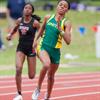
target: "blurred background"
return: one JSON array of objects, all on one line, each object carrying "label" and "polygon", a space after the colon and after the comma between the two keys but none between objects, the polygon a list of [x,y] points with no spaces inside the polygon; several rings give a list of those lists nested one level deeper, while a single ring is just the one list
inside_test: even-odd
[{"label": "blurred background", "polygon": [[[58,73],[67,73],[72,72],[70,73],[77,72],[91,72],[100,71],[100,0],[69,0],[71,4],[71,8],[69,12],[66,15],[67,18],[71,21],[72,25],[72,44],[67,46],[63,41],[63,46],[61,50],[62,55],[61,56],[61,62],[60,67],[58,71]],[[7,7],[8,0],[0,0],[0,75],[14,75],[15,73],[15,56],[16,48],[18,41],[18,37],[16,34],[13,38],[13,41],[9,44],[7,40],[6,41],[6,37],[9,32],[9,24],[10,24],[14,25],[13,22],[11,22],[9,23],[8,16],[8,5]],[[43,21],[43,17],[47,14],[54,14],[56,10],[57,0],[25,0],[25,2],[30,2],[34,5],[35,9],[35,14],[39,15],[42,19]],[[42,65],[38,58],[37,59],[37,74],[38,74],[42,66]],[[23,72],[25,74],[27,74],[27,64],[25,61]],[[16,8],[17,12],[20,6],[17,8],[16,6],[14,9]],[[24,0],[19,0],[19,2],[23,1]],[[16,0],[12,0],[14,1]]]}]

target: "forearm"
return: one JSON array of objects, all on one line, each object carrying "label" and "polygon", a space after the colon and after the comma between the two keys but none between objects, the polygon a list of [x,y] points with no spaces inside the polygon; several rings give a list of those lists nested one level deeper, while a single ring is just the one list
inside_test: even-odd
[{"label": "forearm", "polygon": [[71,33],[69,32],[70,33],[66,32],[68,33],[65,32],[63,35],[63,38],[67,45],[68,43],[68,46],[71,42]]},{"label": "forearm", "polygon": [[65,28],[63,36],[63,38],[67,45],[68,43],[68,46],[71,42],[71,32],[72,26],[70,22],[68,21],[66,22],[65,23]]},{"label": "forearm", "polygon": [[38,34],[35,40],[37,40],[41,37],[42,37],[44,31],[44,27],[42,26],[38,32]]},{"label": "forearm", "polygon": [[15,26],[11,31],[9,34],[11,35],[11,36],[17,32],[18,26]]}]

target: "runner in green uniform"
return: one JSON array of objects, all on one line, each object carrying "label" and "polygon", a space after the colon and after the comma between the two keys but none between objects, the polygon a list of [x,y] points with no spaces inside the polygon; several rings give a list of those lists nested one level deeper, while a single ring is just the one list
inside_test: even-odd
[{"label": "runner in green uniform", "polygon": [[[45,30],[45,34],[44,34],[38,47],[38,53],[42,50],[46,50],[51,58],[49,59],[51,59],[51,63],[58,64],[59,64],[60,56],[60,49],[58,48],[61,48],[62,44],[62,36],[57,26],[58,23],[57,23],[55,19],[55,15],[52,15],[49,19],[46,24]],[[60,23],[61,24],[63,25],[64,23],[65,18],[61,20]]]},{"label": "runner in green uniform", "polygon": [[[58,3],[56,14],[51,16],[49,15],[45,16],[43,23],[43,24],[40,29],[39,32],[39,33],[35,41],[34,45],[35,47],[40,36],[42,36],[42,39],[41,39],[37,48],[37,53],[39,58],[43,64],[42,70],[41,70],[39,78],[38,85],[34,92],[33,91],[32,98],[33,100],[37,100],[39,95],[42,83],[44,78],[47,72],[48,82],[47,91],[45,95],[44,99],[47,100],[50,98],[51,93],[54,82],[54,76],[56,71],[57,71],[60,61],[60,49],[62,46],[62,37],[66,43],[69,44],[70,44],[71,40],[71,24],[65,17],[65,13],[70,9],[70,5],[68,1],[66,0],[60,0]],[[45,30],[45,32],[43,31]],[[44,35],[43,33],[44,32]]]}]

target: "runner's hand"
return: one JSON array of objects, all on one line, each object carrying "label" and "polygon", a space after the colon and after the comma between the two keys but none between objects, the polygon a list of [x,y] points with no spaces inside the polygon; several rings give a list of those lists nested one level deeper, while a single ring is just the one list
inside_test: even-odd
[{"label": "runner's hand", "polygon": [[10,34],[8,34],[6,38],[9,42],[12,38],[12,35]]},{"label": "runner's hand", "polygon": [[35,41],[34,42],[32,47],[35,49],[37,47],[37,43],[39,42]]}]

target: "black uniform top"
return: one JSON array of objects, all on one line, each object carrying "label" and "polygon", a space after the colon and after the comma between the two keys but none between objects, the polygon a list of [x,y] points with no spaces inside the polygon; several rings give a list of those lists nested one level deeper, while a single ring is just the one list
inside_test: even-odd
[{"label": "black uniform top", "polygon": [[26,46],[32,46],[34,39],[37,28],[35,28],[33,27],[34,19],[33,17],[29,23],[25,23],[24,20],[23,16],[21,21],[18,29],[19,33],[19,45]]}]

